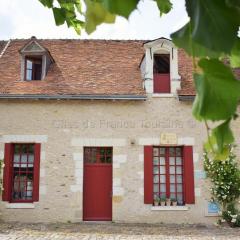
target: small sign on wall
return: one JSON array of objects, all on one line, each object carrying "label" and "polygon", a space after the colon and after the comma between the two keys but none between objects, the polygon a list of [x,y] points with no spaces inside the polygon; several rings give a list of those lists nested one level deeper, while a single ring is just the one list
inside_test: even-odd
[{"label": "small sign on wall", "polygon": [[168,145],[166,144],[176,145],[177,143],[177,135],[173,133],[162,133],[160,137],[160,144],[164,144]]},{"label": "small sign on wall", "polygon": [[207,202],[207,211],[205,212],[205,216],[219,216],[220,208],[219,204],[215,202]]}]

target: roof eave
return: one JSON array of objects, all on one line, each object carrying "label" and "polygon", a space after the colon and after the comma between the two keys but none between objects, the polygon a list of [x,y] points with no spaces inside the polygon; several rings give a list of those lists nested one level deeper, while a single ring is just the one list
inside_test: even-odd
[{"label": "roof eave", "polygon": [[195,95],[178,95],[179,102],[180,101],[194,101],[195,97]]},{"label": "roof eave", "polygon": [[142,95],[49,95],[31,94],[0,94],[0,100],[3,99],[7,100],[10,99],[27,99],[38,100],[42,99],[49,100],[146,100],[147,98],[146,96]]}]

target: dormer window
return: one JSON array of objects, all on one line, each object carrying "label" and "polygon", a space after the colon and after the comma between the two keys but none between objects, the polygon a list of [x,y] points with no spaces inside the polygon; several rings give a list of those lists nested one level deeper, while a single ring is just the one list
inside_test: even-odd
[{"label": "dormer window", "polygon": [[178,50],[174,45],[171,40],[164,38],[160,38],[153,41],[148,42],[144,43],[145,53],[144,57],[141,62],[140,67],[143,80],[143,84],[146,91],[146,93],[155,95],[156,96],[161,96],[165,97],[174,96],[180,88],[180,81],[181,77],[178,73]]},{"label": "dormer window", "polygon": [[153,88],[154,93],[168,93],[172,92],[169,90],[171,89],[170,84],[170,55],[168,54],[156,54],[154,55],[153,70]]},{"label": "dormer window", "polygon": [[41,80],[42,76],[42,56],[27,57],[26,55],[25,60],[26,61],[25,64],[26,68],[25,73],[25,80],[29,81],[34,80]]},{"label": "dormer window", "polygon": [[35,37],[32,37],[30,41],[19,51],[21,55],[21,80],[25,81],[42,80],[44,79],[47,74],[48,69],[49,67],[54,61],[49,51],[39,43]]}]

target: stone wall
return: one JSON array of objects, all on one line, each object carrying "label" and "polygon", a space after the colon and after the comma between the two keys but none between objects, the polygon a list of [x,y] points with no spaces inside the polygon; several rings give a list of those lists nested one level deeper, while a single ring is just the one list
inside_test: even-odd
[{"label": "stone wall", "polygon": [[[191,103],[180,102],[174,98],[150,98],[145,102],[129,101],[0,101],[1,116],[0,133],[0,157],[3,158],[4,142],[30,142],[34,141],[42,143],[40,169],[40,201],[33,204],[11,204],[4,202],[0,202],[0,210],[5,221],[44,222],[77,222],[82,220],[83,152],[83,146],[113,146],[113,222],[156,222],[199,223],[214,222],[214,217],[206,217],[206,205],[209,198],[209,188],[203,172],[201,159],[202,143],[206,136],[203,124],[195,122],[191,114]],[[150,205],[143,204],[143,146],[147,144],[154,144],[158,145],[161,133],[173,133],[177,134],[179,144],[192,144],[194,153],[195,185],[196,204],[188,206],[189,210],[179,211],[153,211]],[[239,121],[235,123],[236,137],[239,133]]]}]

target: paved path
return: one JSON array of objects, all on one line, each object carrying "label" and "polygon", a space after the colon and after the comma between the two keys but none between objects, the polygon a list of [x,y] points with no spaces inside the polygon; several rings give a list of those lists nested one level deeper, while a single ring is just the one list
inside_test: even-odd
[{"label": "paved path", "polygon": [[151,240],[164,239],[171,240],[175,239],[180,240],[190,240],[195,239],[200,240],[209,240],[232,239],[230,240],[240,239],[240,229],[234,228],[197,225],[168,225],[130,224],[99,223],[62,224],[21,224],[17,223],[13,224],[0,223],[0,240],[76,240],[80,239],[85,240],[138,240]]}]

